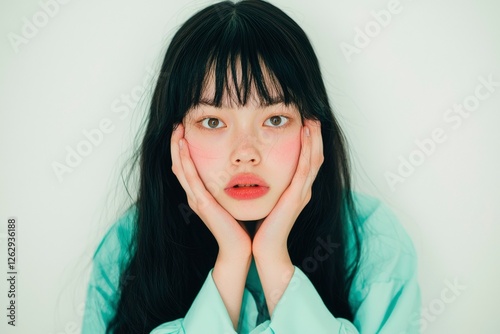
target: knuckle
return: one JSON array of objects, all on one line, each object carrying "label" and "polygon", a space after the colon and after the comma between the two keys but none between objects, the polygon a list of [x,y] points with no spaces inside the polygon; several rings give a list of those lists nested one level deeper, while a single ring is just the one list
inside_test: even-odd
[{"label": "knuckle", "polygon": [[312,195],[310,189],[306,192],[306,193],[304,197],[303,204],[303,206],[307,205],[312,197]]},{"label": "knuckle", "polygon": [[188,197],[188,204],[191,209],[196,213],[198,213],[198,206],[195,200],[194,200],[190,197]]},{"label": "knuckle", "polygon": [[297,173],[299,177],[303,178],[309,176],[309,168],[308,170],[307,166],[302,166],[304,167],[298,168]]},{"label": "knuckle", "polygon": [[173,173],[177,176],[179,171],[179,167],[175,164],[173,164],[171,168]]}]

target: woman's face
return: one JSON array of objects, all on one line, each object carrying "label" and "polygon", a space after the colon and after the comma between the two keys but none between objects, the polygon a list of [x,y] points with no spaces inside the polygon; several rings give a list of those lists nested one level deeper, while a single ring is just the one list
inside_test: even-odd
[{"label": "woman's face", "polygon": [[[219,204],[224,208],[238,221],[258,220],[264,218],[270,213],[290,183],[296,169],[301,147],[301,133],[302,123],[300,114],[295,106],[286,106],[282,103],[267,106],[261,105],[254,93],[245,106],[236,106],[225,94],[221,108],[217,108],[206,103],[202,103],[189,111],[183,122],[185,127],[185,138],[188,144],[190,153],[199,175],[205,186]],[[213,83],[207,87],[205,96],[213,96]]]}]

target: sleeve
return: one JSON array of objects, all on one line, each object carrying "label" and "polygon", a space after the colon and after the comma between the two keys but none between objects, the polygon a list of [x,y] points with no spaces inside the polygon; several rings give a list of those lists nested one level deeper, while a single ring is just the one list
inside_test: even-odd
[{"label": "sleeve", "polygon": [[275,308],[270,320],[265,321],[253,330],[250,334],[264,334],[285,333],[289,334],[300,333],[331,334],[358,333],[357,329],[348,321],[342,318],[337,318],[332,315],[321,299],[314,286],[306,275],[296,266],[294,273],[284,293]]},{"label": "sleeve", "polygon": [[125,215],[120,218],[108,231],[103,238],[97,248],[93,256],[92,267],[87,293],[82,326],[82,334],[105,333],[107,325],[113,317],[115,312],[115,301],[117,289],[119,284],[121,265],[126,255],[126,246],[130,238],[132,212],[128,211]]},{"label": "sleeve", "polygon": [[186,315],[183,319],[178,319],[175,324],[169,323],[162,324],[154,329],[150,334],[168,334],[179,333],[188,334],[207,333],[230,334],[236,334],[229,315],[217,288],[212,275],[213,269],[211,269],[203,285],[192,304]]},{"label": "sleeve", "polygon": [[420,333],[419,327],[421,299],[417,276],[417,256],[411,240],[390,210],[379,202],[367,217],[362,218],[367,231],[362,236],[362,257],[359,269],[352,284],[349,299],[354,315],[353,322],[332,316],[308,277],[297,267],[282,297],[276,306],[271,318],[255,328],[252,334],[297,333],[335,334],[340,333],[352,333],[409,334]]}]

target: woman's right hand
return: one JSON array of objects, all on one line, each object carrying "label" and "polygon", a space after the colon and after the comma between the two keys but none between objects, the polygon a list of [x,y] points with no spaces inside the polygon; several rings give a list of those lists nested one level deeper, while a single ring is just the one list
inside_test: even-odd
[{"label": "woman's right hand", "polygon": [[183,124],[179,124],[173,132],[171,140],[172,169],[186,193],[189,206],[202,220],[215,238],[219,246],[219,257],[229,260],[233,259],[242,261],[251,257],[251,240],[248,233],[243,228],[214,198],[206,188],[203,183],[190,156],[188,144],[184,138],[184,128]]},{"label": "woman's right hand", "polygon": [[[252,248],[250,236],[239,224],[214,198],[205,187],[190,156],[188,144],[184,138],[184,126],[180,123],[173,132],[171,140],[172,169],[186,193],[189,206],[201,219],[214,236],[219,246],[219,250],[212,274],[213,279],[227,310],[234,328],[237,329],[239,320],[244,288],[252,256]],[[207,309],[213,306],[206,305]]]}]

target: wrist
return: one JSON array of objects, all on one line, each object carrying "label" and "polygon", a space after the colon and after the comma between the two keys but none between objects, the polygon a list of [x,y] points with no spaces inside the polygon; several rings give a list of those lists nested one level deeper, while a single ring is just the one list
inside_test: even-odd
[{"label": "wrist", "polygon": [[238,250],[230,251],[219,249],[219,251],[216,260],[216,264],[233,267],[239,267],[244,268],[250,265],[252,257],[251,249],[245,250],[242,249]]},{"label": "wrist", "polygon": [[234,329],[238,329],[238,321],[240,317],[240,313],[244,288],[251,260],[251,257],[241,257],[232,255],[227,257],[227,253],[223,253],[219,252],[212,274],[213,280],[223,301],[232,323]]},{"label": "wrist", "polygon": [[266,268],[272,267],[275,268],[289,268],[294,266],[287,251],[277,254],[268,254],[260,256],[254,255],[255,264],[257,267]]},{"label": "wrist", "polygon": [[255,243],[252,244],[252,254],[256,261],[266,262],[266,261],[271,263],[276,261],[281,262],[285,261],[290,259],[287,245],[286,241],[282,242],[276,242],[270,246],[264,247],[259,244]]},{"label": "wrist", "polygon": [[295,268],[290,259],[282,259],[278,262],[273,262],[268,258],[263,258],[261,259],[255,259],[256,263],[256,266],[261,282],[265,296],[269,314],[272,316],[275,307],[282,298],[283,294],[290,282],[295,270]]}]

